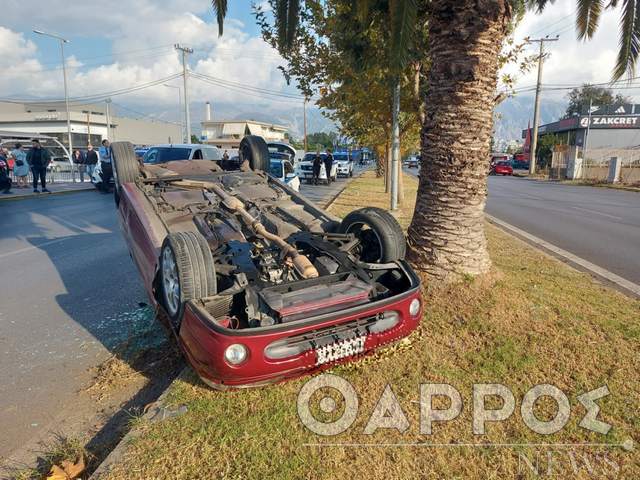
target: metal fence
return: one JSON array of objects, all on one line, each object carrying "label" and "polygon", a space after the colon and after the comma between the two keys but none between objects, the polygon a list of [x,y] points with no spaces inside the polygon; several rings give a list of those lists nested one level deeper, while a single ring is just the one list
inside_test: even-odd
[{"label": "metal fence", "polygon": [[627,184],[636,184],[640,183],[640,149],[590,149],[585,154],[583,161],[583,165],[582,178],[587,180],[602,181],[606,181],[609,175],[611,158],[616,157],[620,160],[621,164],[620,173],[620,182]]},{"label": "metal fence", "polygon": [[[574,146],[558,145],[553,150],[551,166],[549,172],[549,177],[553,179],[560,179],[573,178],[597,182],[605,182],[609,180],[612,158],[618,158],[621,165],[620,170],[619,182],[632,185],[640,184],[640,149],[614,149],[610,148],[590,149],[585,152],[582,148]],[[575,171],[569,171],[572,167],[572,159],[581,159],[581,166]]]},{"label": "metal fence", "polygon": [[[51,184],[58,183],[70,183],[68,182],[76,183],[76,182],[80,183],[80,173],[74,165],[74,168],[68,171],[59,171],[47,170],[46,181]],[[85,171],[83,176],[86,183],[91,181],[89,174]],[[33,176],[30,169],[27,178],[29,183],[31,184],[33,180]],[[10,172],[10,176],[15,183],[17,179],[12,169]]]}]

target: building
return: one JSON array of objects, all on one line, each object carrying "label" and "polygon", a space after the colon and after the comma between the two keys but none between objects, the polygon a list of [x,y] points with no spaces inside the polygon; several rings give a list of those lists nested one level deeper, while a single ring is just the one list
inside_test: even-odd
[{"label": "building", "polygon": [[[626,104],[615,108],[607,107],[597,109],[590,114],[586,113],[540,126],[538,130],[539,138],[546,135],[555,134],[557,138],[557,144],[575,146],[587,153],[591,151],[610,150],[624,150],[640,148],[640,104]],[[526,138],[528,130],[522,130],[523,138]]]},{"label": "building", "polygon": [[[73,145],[85,148],[88,143],[99,145],[102,139],[107,138],[112,141],[129,141],[136,145],[148,145],[162,143],[182,143],[181,125],[157,120],[141,120],[117,116],[112,104],[110,115],[110,129],[107,128],[107,104],[103,104],[70,105],[70,117]],[[48,135],[56,138],[64,145],[68,144],[67,116],[64,102],[50,103],[18,103],[0,102],[0,130],[6,131],[29,132]]]},{"label": "building", "polygon": [[268,142],[283,142],[288,143],[287,136],[287,127],[270,123],[251,120],[211,120],[211,108],[209,102],[207,102],[205,112],[205,120],[201,123],[202,127],[202,139],[204,143],[215,145],[219,148],[229,150],[235,150],[239,148],[240,142],[245,135],[257,135],[262,137]]}]

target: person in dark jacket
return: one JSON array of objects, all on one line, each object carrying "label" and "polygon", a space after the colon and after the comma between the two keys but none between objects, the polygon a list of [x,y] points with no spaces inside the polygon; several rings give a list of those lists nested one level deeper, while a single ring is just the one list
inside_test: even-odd
[{"label": "person in dark jacket", "polygon": [[333,162],[334,161],[331,149],[327,149],[327,153],[324,161],[326,173],[327,180],[327,184],[328,186],[331,182],[331,173]]},{"label": "person in dark jacket", "polygon": [[85,163],[86,161],[84,153],[80,150],[75,150],[72,156],[72,160],[75,167],[79,173],[81,183],[84,182],[84,176],[86,169]]},{"label": "person in dark jacket", "polygon": [[9,175],[8,164],[5,157],[0,152],[0,189],[3,194],[11,194],[12,181]]},{"label": "person in dark jacket", "polygon": [[322,159],[319,150],[318,150],[314,158],[312,166],[313,176],[313,181],[314,185],[317,185],[318,183],[320,172],[321,171]]},{"label": "person in dark jacket", "polygon": [[93,148],[92,144],[88,144],[87,149],[85,156],[85,162],[86,170],[88,174],[90,179],[93,177],[95,167],[98,162],[98,154]]},{"label": "person in dark jacket", "polygon": [[38,189],[38,178],[42,186],[42,193],[51,193],[46,187],[46,179],[47,167],[52,159],[47,149],[42,148],[38,139],[32,139],[32,147],[27,156],[27,162],[31,168],[33,176],[33,189],[34,193],[40,193]]}]

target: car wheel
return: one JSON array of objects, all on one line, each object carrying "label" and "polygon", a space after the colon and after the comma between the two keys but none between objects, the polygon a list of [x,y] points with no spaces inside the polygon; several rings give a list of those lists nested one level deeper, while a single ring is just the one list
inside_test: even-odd
[{"label": "car wheel", "polygon": [[115,142],[111,144],[112,158],[113,163],[112,168],[114,179],[114,197],[117,205],[119,202],[122,186],[126,183],[134,182],[136,178],[140,175],[139,168],[139,163],[136,157],[135,151],[131,142]]},{"label": "car wheel", "polygon": [[357,253],[362,261],[369,263],[383,263],[392,262],[404,258],[406,253],[406,240],[402,229],[395,218],[385,210],[375,207],[367,207],[350,212],[343,220],[340,226],[340,233],[352,233],[361,241]]},{"label": "car wheel", "polygon": [[353,170],[350,170],[349,175],[349,177],[353,177]]},{"label": "car wheel", "polygon": [[260,170],[265,172],[269,172],[270,157],[268,147],[265,141],[262,137],[253,135],[247,135],[240,141],[239,150],[240,161],[248,160],[250,166],[252,170]]},{"label": "car wheel", "polygon": [[178,330],[184,311],[185,303],[190,300],[215,295],[217,290],[214,261],[209,247],[205,238],[197,232],[176,232],[168,235],[165,239],[162,246],[159,263],[159,268],[162,303],[174,327]]}]

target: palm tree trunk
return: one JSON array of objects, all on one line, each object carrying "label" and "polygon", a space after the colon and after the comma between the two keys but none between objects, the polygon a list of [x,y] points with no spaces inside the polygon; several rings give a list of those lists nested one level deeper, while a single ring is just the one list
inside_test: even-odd
[{"label": "palm tree trunk", "polygon": [[426,100],[426,115],[421,134],[422,165],[416,206],[408,234],[409,250],[408,257],[416,268],[432,277],[444,281],[453,281],[465,274],[480,274],[488,271],[491,266],[484,229],[484,210],[487,190],[486,179],[488,174],[493,103],[495,96],[499,54],[512,14],[508,0],[432,0],[430,5],[429,44],[431,65],[428,75],[428,88]]}]

